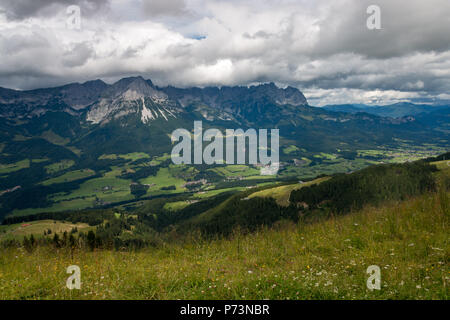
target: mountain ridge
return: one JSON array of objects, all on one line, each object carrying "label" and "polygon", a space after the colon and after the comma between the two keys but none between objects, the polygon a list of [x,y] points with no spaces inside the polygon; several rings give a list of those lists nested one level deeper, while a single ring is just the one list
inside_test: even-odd
[{"label": "mountain ridge", "polygon": [[[61,110],[71,113],[82,112],[97,104],[112,103],[114,99],[121,98],[125,101],[133,101],[148,98],[158,103],[168,102],[179,107],[184,108],[193,103],[205,104],[222,112],[226,113],[245,114],[244,110],[235,105],[242,100],[263,100],[280,105],[288,104],[305,106],[309,104],[301,91],[293,87],[279,88],[273,83],[267,83],[253,86],[213,87],[200,88],[196,87],[183,89],[171,86],[163,87],[155,86],[150,79],[145,79],[141,76],[123,78],[109,85],[101,80],[94,80],[81,83],[72,83],[62,86],[21,91],[0,87],[0,117],[7,118],[28,118],[42,115],[48,111]],[[231,118],[227,115],[225,119]]]},{"label": "mountain ridge", "polygon": [[436,111],[444,110],[450,106],[446,105],[440,105],[418,104],[413,103],[409,102],[401,102],[387,105],[374,105],[376,106],[361,104],[349,104],[327,105],[320,108],[330,111],[339,112],[354,113],[352,114],[361,113],[366,113],[375,115],[380,116],[394,118],[401,118],[407,116],[414,116],[423,113],[428,113]]}]

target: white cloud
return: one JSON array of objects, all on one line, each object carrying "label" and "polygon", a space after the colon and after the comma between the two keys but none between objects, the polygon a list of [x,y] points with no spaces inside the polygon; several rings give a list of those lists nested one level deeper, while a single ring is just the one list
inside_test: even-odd
[{"label": "white cloud", "polygon": [[0,4],[6,14],[0,14],[0,86],[19,88],[32,88],[100,78],[112,81],[124,76],[139,74],[152,79],[156,84],[172,84],[180,86],[232,85],[271,81],[284,85],[293,85],[304,91],[312,104],[320,104],[352,102],[390,101],[443,95],[450,90],[450,21],[450,2],[446,0],[433,0],[425,2],[417,0],[378,1],[382,11],[382,31],[369,31],[365,26],[367,0],[316,1],[302,0],[258,1],[254,0],[228,1],[184,0],[160,1],[134,0],[102,1],[96,13],[90,0],[75,1],[82,7],[82,30],[70,30],[65,27],[66,15],[63,1],[40,0],[41,7],[24,2],[5,1]]},{"label": "white cloud", "polygon": [[358,103],[372,105],[384,105],[408,101],[414,99],[427,97],[426,93],[416,92],[407,92],[392,90],[372,90],[350,89],[345,88],[333,89],[304,89],[304,93],[308,98],[309,105],[320,106],[335,104]]}]

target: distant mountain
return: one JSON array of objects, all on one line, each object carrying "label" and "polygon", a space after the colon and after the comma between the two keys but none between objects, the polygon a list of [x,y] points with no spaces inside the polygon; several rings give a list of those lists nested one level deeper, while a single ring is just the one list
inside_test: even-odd
[{"label": "distant mountain", "polygon": [[[194,120],[204,120],[204,127],[227,128],[279,128],[282,144],[300,146],[308,152],[325,152],[348,151],[385,145],[395,145],[400,138],[414,143],[423,141],[445,143],[446,124],[441,114],[430,113],[428,118],[405,117],[396,119],[386,118],[386,114],[401,116],[425,110],[425,106],[401,104],[384,107],[370,107],[362,105],[352,105],[317,108],[309,106],[306,97],[294,87],[280,88],[272,83],[250,86],[191,88],[160,87],[141,77],[128,77],[109,85],[100,80],[89,81],[81,84],[77,83],[51,88],[22,91],[0,88],[0,162],[12,162],[27,158],[73,159],[77,161],[95,161],[100,155],[114,153],[145,152],[151,155],[158,155],[171,150],[170,132],[178,128],[192,129]],[[427,106],[427,110],[445,110]]]},{"label": "distant mountain", "polygon": [[[170,86],[162,89],[170,98],[177,101],[181,106],[185,107],[190,105],[195,107],[195,109],[205,115],[205,118],[214,119],[214,114],[218,111],[223,114],[217,118],[228,119],[237,119],[247,123],[265,116],[270,110],[264,108],[270,105],[283,105],[306,106],[308,105],[306,98],[298,89],[291,87],[284,89],[279,88],[273,83],[269,83],[256,86],[246,87],[207,87],[203,89],[198,88],[182,89],[175,88]],[[212,114],[205,110],[204,106],[213,107]]]},{"label": "distant mountain", "polygon": [[181,111],[179,106],[173,101],[169,100],[168,96],[154,87],[151,82],[147,82],[141,77],[134,78],[125,78],[106,88],[102,93],[100,99],[90,106],[85,120],[94,124],[107,122],[124,116],[130,114],[140,114],[142,123],[147,123],[160,117],[168,121],[168,117],[172,117],[176,118],[175,114]]},{"label": "distant mountain", "polygon": [[[309,106],[306,97],[294,87],[280,88],[272,83],[250,86],[191,88],[160,87],[141,77],[128,77],[111,84],[98,80],[50,88],[22,91],[0,88],[0,193],[0,218],[15,209],[46,208],[54,204],[66,205],[61,197],[71,194],[75,203],[73,208],[94,206],[130,199],[129,182],[142,180],[159,173],[161,181],[193,181],[205,178],[225,183],[207,166],[197,166],[176,174],[177,180],[172,175],[164,179],[165,169],[177,171],[183,169],[170,167],[171,161],[162,155],[170,153],[172,148],[171,133],[178,128],[193,130],[194,121],[202,120],[204,129],[215,128],[221,130],[242,128],[269,129],[278,128],[280,135],[280,161],[285,164],[283,176],[296,177],[302,172],[301,166],[315,167],[327,159],[348,165],[348,161],[356,160],[361,166],[364,160],[357,157],[360,150],[376,150],[375,154],[388,148],[404,148],[426,144],[426,149],[448,147],[450,134],[448,109],[433,108],[431,112],[393,118],[362,112],[340,112]],[[77,194],[82,185],[90,186],[88,194]],[[103,200],[99,201],[100,188],[106,188]],[[168,189],[157,189],[163,194],[173,192]],[[241,182],[252,186],[254,180]],[[164,159],[150,162],[149,157]],[[114,182],[117,189],[109,189]],[[358,110],[364,107],[355,105]]]},{"label": "distant mountain", "polygon": [[428,113],[436,111],[448,109],[449,106],[445,105],[441,105],[437,106],[432,105],[416,104],[403,102],[390,105],[380,106],[373,106],[361,104],[352,104],[332,105],[328,105],[321,108],[331,111],[339,112],[354,113],[358,113],[362,112],[384,117],[399,118],[407,116],[412,116],[417,115],[423,113]]}]

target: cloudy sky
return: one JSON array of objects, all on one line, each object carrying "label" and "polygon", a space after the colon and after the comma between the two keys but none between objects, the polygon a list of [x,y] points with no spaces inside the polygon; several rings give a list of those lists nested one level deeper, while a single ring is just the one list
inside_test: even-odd
[{"label": "cloudy sky", "polygon": [[[159,85],[171,84],[182,87],[216,85],[246,85],[271,81],[281,86],[291,85],[303,91],[312,106],[339,103],[362,103],[381,104],[401,101],[430,102],[436,100],[450,100],[450,0],[229,0],[225,1],[211,0],[0,0],[0,86],[19,89],[53,86],[101,78],[109,83],[126,76],[141,75]],[[381,29],[368,29],[367,20],[374,21],[366,9],[371,5],[377,5],[381,11]],[[80,8],[80,21],[72,9],[74,4]]]}]

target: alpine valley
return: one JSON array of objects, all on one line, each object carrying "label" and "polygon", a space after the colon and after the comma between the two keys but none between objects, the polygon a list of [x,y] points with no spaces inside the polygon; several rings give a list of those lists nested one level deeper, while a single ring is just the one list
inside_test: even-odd
[{"label": "alpine valley", "polygon": [[[0,220],[8,216],[21,216],[38,213],[114,207],[118,210],[135,210],[157,199],[165,199],[161,208],[174,211],[179,210],[202,200],[215,199],[221,195],[288,181],[309,180],[319,175],[353,171],[378,163],[410,161],[443,153],[449,149],[450,109],[449,105],[431,106],[404,104],[389,108],[346,105],[321,108],[310,106],[302,93],[294,87],[279,88],[272,83],[243,87],[176,88],[171,86],[160,87],[141,77],[128,77],[111,84],[99,80],[70,84],[59,87],[22,91],[0,88]],[[180,128],[193,129],[194,120],[202,120],[204,128],[234,129],[263,128],[280,130],[280,153],[281,169],[276,176],[260,176],[258,166],[236,165],[174,165],[170,158],[172,143],[170,137],[173,130]]]}]

